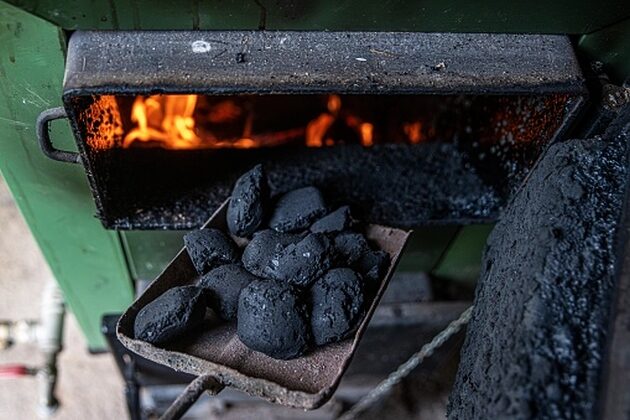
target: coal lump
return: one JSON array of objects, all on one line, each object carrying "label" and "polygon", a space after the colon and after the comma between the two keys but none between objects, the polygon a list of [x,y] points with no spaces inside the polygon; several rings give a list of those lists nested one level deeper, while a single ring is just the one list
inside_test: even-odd
[{"label": "coal lump", "polygon": [[277,250],[283,249],[290,244],[299,242],[304,236],[300,234],[282,233],[269,229],[261,231],[255,233],[252,239],[245,248],[242,255],[242,263],[247,270],[257,276],[261,277],[265,277],[265,268],[269,265]]},{"label": "coal lump", "polygon": [[311,232],[318,232],[325,233],[340,232],[349,229],[353,223],[349,206],[343,206],[314,222],[310,229]]},{"label": "coal lump", "polygon": [[364,253],[371,251],[367,241],[363,235],[359,233],[349,231],[338,233],[338,235],[334,238],[334,246],[339,259],[342,259],[347,265],[351,265],[358,261]]},{"label": "coal lump", "polygon": [[292,232],[302,230],[307,228],[316,220],[325,214],[327,210],[321,193],[317,188],[310,186],[291,191],[281,196],[278,200],[270,219],[269,226],[273,229],[280,232]]},{"label": "coal lump", "polygon": [[239,262],[239,256],[238,248],[231,238],[230,238],[221,231],[213,228],[208,228],[200,230],[194,231],[184,236],[184,242],[193,264],[199,274],[204,274],[211,269],[221,265]]},{"label": "coal lump", "polygon": [[238,337],[246,345],[252,349],[277,359],[292,359],[300,356],[307,351],[310,337],[309,331],[307,306],[298,292],[290,284],[267,280],[255,280],[242,290],[239,300],[237,330]]},{"label": "coal lump", "polygon": [[269,199],[269,189],[266,176],[262,166],[259,164],[243,175],[236,181],[227,210],[227,224],[230,232],[234,235],[240,237],[250,237],[262,223],[265,215]]},{"label": "coal lump", "polygon": [[296,286],[307,287],[330,268],[333,262],[333,247],[329,239],[324,234],[318,233],[311,233],[299,242],[294,244],[290,244],[282,249],[278,249],[276,253],[265,270],[266,276],[280,281],[287,282]]},{"label": "coal lump", "polygon": [[342,340],[356,327],[364,312],[364,295],[362,285],[362,280],[358,274],[349,268],[337,268],[327,272],[323,277],[316,281],[310,291],[312,308],[311,319],[312,334],[316,345],[323,345]]},{"label": "coal lump", "polygon": [[195,286],[184,286],[170,289],[142,308],[137,315],[134,322],[134,330],[135,338],[154,344],[161,344],[181,336],[199,326],[204,320],[206,309],[206,303],[203,290]]},{"label": "coal lump", "polygon": [[241,290],[251,282],[259,278],[250,273],[241,266],[236,264],[230,264],[221,266],[211,270],[199,280],[198,286],[204,289],[210,306],[217,314],[221,318],[225,320],[233,320],[237,318],[238,301]]}]

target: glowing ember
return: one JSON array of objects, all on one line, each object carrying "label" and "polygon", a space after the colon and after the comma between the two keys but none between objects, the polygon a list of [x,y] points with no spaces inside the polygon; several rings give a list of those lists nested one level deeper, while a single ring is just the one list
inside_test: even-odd
[{"label": "glowing ember", "polygon": [[418,121],[411,123],[406,123],[403,125],[403,129],[409,141],[413,144],[417,144],[423,141],[424,139],[422,131],[422,123]]},{"label": "glowing ember", "polygon": [[306,145],[309,147],[321,147],[323,144],[323,139],[326,133],[330,127],[333,123],[335,119],[331,114],[324,113],[312,121],[307,125],[306,132]]},{"label": "glowing ember", "polygon": [[359,127],[361,139],[361,144],[368,147],[373,145],[373,124],[369,123],[361,123]]}]

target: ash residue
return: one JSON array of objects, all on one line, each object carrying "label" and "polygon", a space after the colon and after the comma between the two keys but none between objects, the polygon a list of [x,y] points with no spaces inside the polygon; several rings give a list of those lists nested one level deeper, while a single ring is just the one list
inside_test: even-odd
[{"label": "ash residue", "polygon": [[473,318],[469,326],[457,379],[449,404],[449,418],[594,418],[608,319],[615,278],[617,242],[627,174],[627,152],[628,130],[623,135],[604,139],[571,140],[551,146],[524,186],[516,195],[490,236],[484,258],[484,265],[477,290]]},{"label": "ash residue", "polygon": [[[506,198],[504,180],[499,174],[493,178],[497,185],[491,185],[483,179],[455,144],[439,143],[427,143],[418,145],[384,145],[365,148],[350,145],[320,148],[292,147],[280,150],[269,149],[221,155],[215,151],[205,158],[202,150],[189,158],[180,153],[182,161],[177,168],[177,177],[167,173],[161,175],[159,162],[167,159],[172,163],[173,156],[158,150],[141,150],[131,154],[117,154],[110,159],[120,165],[119,171],[109,171],[119,178],[111,181],[112,185],[125,185],[126,189],[119,193],[117,202],[108,204],[110,212],[105,224],[123,229],[185,229],[198,228],[231,193],[231,187],[238,177],[257,163],[264,162],[272,194],[283,193],[312,184],[320,188],[331,207],[349,204],[359,218],[368,222],[403,227],[413,227],[430,222],[488,220],[496,218]],[[211,161],[214,169],[202,174],[194,168],[206,168]],[[157,168],[139,173],[132,168],[149,166]],[[146,187],[135,189],[128,179],[137,179],[137,184]],[[161,185],[159,192],[145,185]],[[162,177],[156,181],[155,173]]]}]

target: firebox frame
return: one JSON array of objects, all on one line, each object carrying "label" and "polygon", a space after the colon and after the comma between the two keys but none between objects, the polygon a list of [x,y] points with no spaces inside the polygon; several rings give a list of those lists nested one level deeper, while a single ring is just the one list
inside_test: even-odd
[{"label": "firebox frame", "polygon": [[[550,142],[563,132],[578,112],[587,91],[568,37],[551,35],[469,34],[390,32],[198,31],[135,31],[121,32],[77,31],[70,37],[64,82],[64,105],[74,130],[78,148],[92,189],[99,216],[107,228],[123,229],[164,227],[109,215],[109,206],[103,195],[106,185],[94,163],[98,153],[85,144],[85,127],[80,123],[78,102],[105,95],[194,94],[221,95],[264,94],[285,95],[325,93],[403,95],[423,94],[438,95],[460,94],[481,95],[528,95],[565,94],[571,96],[561,126],[551,138]],[[192,221],[159,222],[176,229],[192,228],[206,218],[206,214]],[[210,214],[214,207],[203,210]]]}]

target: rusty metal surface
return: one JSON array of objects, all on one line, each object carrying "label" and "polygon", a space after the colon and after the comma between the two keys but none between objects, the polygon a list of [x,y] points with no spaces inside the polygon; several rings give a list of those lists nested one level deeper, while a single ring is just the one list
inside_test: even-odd
[{"label": "rusty metal surface", "polygon": [[530,94],[569,89],[577,93],[583,91],[582,76],[568,36],[551,35],[473,34],[397,32],[195,31],[77,31],[70,37],[64,83],[65,95],[116,93],[205,93],[209,94],[314,93],[334,92],[339,93],[483,93],[512,91]]},{"label": "rusty metal surface", "polygon": [[[249,349],[236,337],[236,326],[234,322],[215,325],[208,324],[199,332],[160,348],[133,338],[133,326],[135,317],[139,310],[171,287],[192,284],[199,279],[186,251],[182,250],[164,271],[128,309],[120,319],[117,329],[118,338],[127,348],[148,359],[186,373],[197,375],[210,375],[223,385],[239,389],[249,394],[261,397],[273,402],[300,408],[311,409],[319,407],[331,397],[350,361],[362,335],[391,277],[408,238],[409,232],[376,225],[368,225],[365,234],[372,242],[390,255],[391,263],[389,269],[373,302],[353,336],[341,342],[317,348],[303,357],[291,360],[277,360]],[[206,225],[225,230],[225,218],[226,202],[211,218]]]}]

